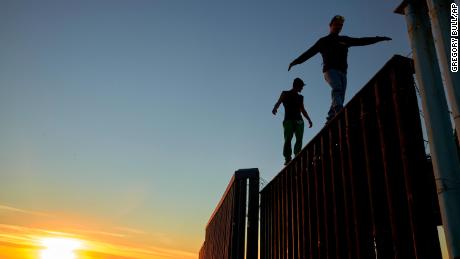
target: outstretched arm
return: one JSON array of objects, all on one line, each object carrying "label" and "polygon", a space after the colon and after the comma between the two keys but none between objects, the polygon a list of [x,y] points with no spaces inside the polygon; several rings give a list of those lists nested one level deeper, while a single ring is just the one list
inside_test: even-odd
[{"label": "outstretched arm", "polygon": [[284,98],[284,92],[282,92],[272,111],[272,114],[275,115],[276,115],[278,109]]},{"label": "outstretched arm", "polygon": [[387,41],[392,40],[392,39],[388,37],[383,37],[378,36],[374,37],[367,37],[357,38],[347,37],[347,42],[349,46],[362,46],[374,44],[381,41]]},{"label": "outstretched arm", "polygon": [[289,66],[288,71],[290,71],[291,67],[295,65],[300,64],[304,62],[310,58],[315,55],[319,52],[319,44],[317,41],[315,44],[302,54],[297,58],[292,61]]}]

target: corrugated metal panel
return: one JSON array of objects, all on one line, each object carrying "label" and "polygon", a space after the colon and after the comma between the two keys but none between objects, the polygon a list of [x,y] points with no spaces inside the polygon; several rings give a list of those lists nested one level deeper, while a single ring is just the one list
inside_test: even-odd
[{"label": "corrugated metal panel", "polygon": [[328,125],[323,128],[291,163],[278,174],[261,192],[261,259],[322,258],[408,258],[441,258],[436,229],[436,209],[432,202],[435,198],[434,178],[425,157],[421,127],[414,86],[412,60],[396,55],[389,61]]}]

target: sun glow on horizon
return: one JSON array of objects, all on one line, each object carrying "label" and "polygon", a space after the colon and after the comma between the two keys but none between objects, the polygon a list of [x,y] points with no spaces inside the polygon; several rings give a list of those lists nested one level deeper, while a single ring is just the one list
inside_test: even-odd
[{"label": "sun glow on horizon", "polygon": [[55,237],[57,238],[44,238],[40,240],[41,245],[45,247],[40,253],[40,259],[76,259],[75,250],[82,248],[82,241],[76,239]]},{"label": "sun glow on horizon", "polygon": [[196,259],[198,255],[194,252],[167,246],[160,246],[155,242],[162,242],[149,237],[147,233],[137,231],[138,235],[133,234],[135,231],[129,231],[129,235],[125,232],[115,232],[111,230],[116,227],[106,229],[88,230],[91,228],[79,229],[49,229],[45,226],[39,227],[33,227],[17,225],[0,224],[0,258],[23,259],[88,259],[111,258],[162,259]]}]

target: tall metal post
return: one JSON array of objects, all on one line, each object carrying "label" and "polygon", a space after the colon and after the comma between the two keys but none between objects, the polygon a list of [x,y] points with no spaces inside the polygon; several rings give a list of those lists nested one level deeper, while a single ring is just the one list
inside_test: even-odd
[{"label": "tall metal post", "polygon": [[[442,71],[454,119],[455,127],[457,134],[457,138],[460,144],[460,74],[458,71],[452,72],[450,63],[451,59],[451,25],[450,21],[451,13],[451,4],[454,4],[452,0],[426,0],[428,7],[431,20],[431,26],[434,38],[434,41]],[[458,5],[457,7],[457,16],[458,18]],[[457,28],[457,34],[459,31],[457,26]],[[457,51],[458,49],[458,41],[457,43]],[[458,62],[457,64],[457,70],[458,70]],[[458,34],[457,36],[454,38],[458,38]]]},{"label": "tall metal post", "polygon": [[449,254],[452,259],[460,259],[460,192],[459,188],[460,180],[460,165],[454,140],[447,103],[443,87],[442,80],[429,22],[426,3],[423,1],[411,0],[407,0],[395,11],[405,15],[415,63],[416,78],[420,87],[422,100],[422,106],[425,116],[425,121],[429,140],[439,200],[443,224],[445,228]]}]

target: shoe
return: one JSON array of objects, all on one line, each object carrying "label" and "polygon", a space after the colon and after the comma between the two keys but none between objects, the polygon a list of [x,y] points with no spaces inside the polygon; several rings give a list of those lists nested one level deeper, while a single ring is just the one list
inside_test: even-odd
[{"label": "shoe", "polygon": [[287,158],[289,159],[286,159],[284,165],[287,165],[291,160],[291,158]]}]

